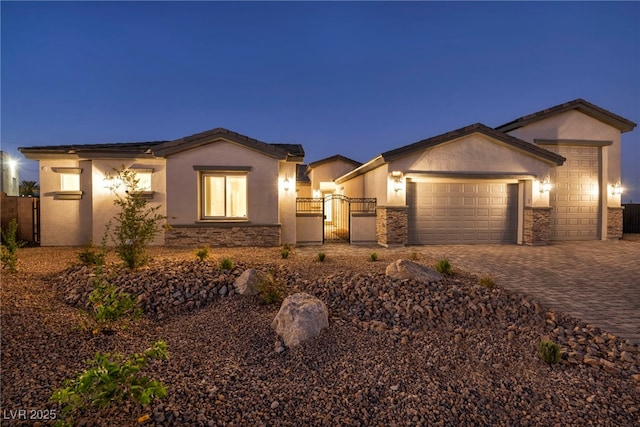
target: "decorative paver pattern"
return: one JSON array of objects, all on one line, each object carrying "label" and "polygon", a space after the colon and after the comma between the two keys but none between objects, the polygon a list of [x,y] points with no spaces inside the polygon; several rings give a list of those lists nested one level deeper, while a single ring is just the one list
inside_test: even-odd
[{"label": "decorative paver pattern", "polygon": [[[413,252],[436,259],[447,258],[454,268],[459,268],[479,276],[492,274],[499,286],[528,295],[550,309],[568,314],[632,342],[640,343],[640,241],[621,241],[610,241],[554,242],[546,246],[488,245],[448,245],[416,246],[392,249],[375,248],[380,255],[401,255]],[[329,255],[350,252],[369,252],[373,249],[344,245],[325,245],[324,251]]]}]

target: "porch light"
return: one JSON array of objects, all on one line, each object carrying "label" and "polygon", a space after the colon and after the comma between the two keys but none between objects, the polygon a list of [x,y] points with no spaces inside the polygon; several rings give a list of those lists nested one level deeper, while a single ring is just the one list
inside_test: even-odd
[{"label": "porch light", "polygon": [[621,195],[623,191],[623,186],[622,188],[621,182],[618,181],[618,182],[612,185],[611,188],[611,194],[615,196]]},{"label": "porch light", "polygon": [[285,176],[285,178],[283,182],[283,188],[285,192],[288,192],[290,187],[290,182],[287,176]]},{"label": "porch light", "polygon": [[541,181],[539,181],[540,194],[541,193],[548,193],[551,189],[550,177],[548,176],[547,176]]},{"label": "porch light", "polygon": [[402,181],[403,173],[400,171],[392,171],[390,174],[393,179],[394,179],[394,183],[393,188],[396,193],[402,190],[403,189],[403,185]]}]

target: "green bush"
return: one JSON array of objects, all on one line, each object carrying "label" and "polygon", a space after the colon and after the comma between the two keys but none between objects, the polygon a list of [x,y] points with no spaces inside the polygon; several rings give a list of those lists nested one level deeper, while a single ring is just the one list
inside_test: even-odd
[{"label": "green bush", "polygon": [[373,263],[374,262],[378,260],[378,256],[376,252],[372,252],[370,255],[370,259]]},{"label": "green bush", "polygon": [[86,266],[99,266],[105,264],[106,254],[106,250],[105,246],[99,249],[94,246],[92,242],[89,242],[85,247],[78,255],[79,260]]},{"label": "green bush", "polygon": [[13,272],[17,271],[17,263],[18,259],[17,254],[17,249],[24,246],[24,242],[18,241],[17,236],[18,225],[17,221],[14,217],[9,223],[6,230],[1,232],[2,242],[0,253],[0,260],[2,263],[2,268]]},{"label": "green bush", "polygon": [[289,255],[290,251],[289,249],[285,248],[284,247],[281,251],[281,256],[283,259],[287,259]]},{"label": "green bush", "polygon": [[[155,239],[161,228],[161,223],[166,217],[157,213],[161,206],[151,206],[138,187],[139,182],[134,171],[127,169],[123,166],[120,170],[116,170],[116,180],[111,189],[115,196],[114,204],[121,209],[108,224],[105,233],[109,234],[114,242],[117,254],[127,267],[134,269],[147,264],[149,259],[147,252],[147,246]],[[111,232],[112,224],[115,220],[115,226]]]},{"label": "green bush", "polygon": [[118,404],[129,399],[141,405],[147,405],[155,398],[164,398],[167,394],[167,388],[161,382],[142,375],[141,371],[146,367],[149,360],[154,359],[167,360],[169,356],[166,343],[160,339],[142,354],[134,354],[125,359],[121,354],[102,353],[97,352],[93,360],[86,361],[90,367],[81,373],[74,379],[66,380],[61,388],[54,390],[51,400],[61,405],[61,418],[56,425],[72,425],[73,417],[89,405],[99,408],[107,407],[113,404]]},{"label": "green bush", "polygon": [[483,276],[478,279],[478,283],[482,286],[489,289],[493,289],[497,287],[494,277],[491,275],[486,275],[488,276]]},{"label": "green bush", "polygon": [[220,261],[220,268],[223,270],[233,270],[234,266],[234,263],[230,258],[226,257]]},{"label": "green bush", "polygon": [[444,258],[440,260],[435,264],[435,269],[439,272],[446,275],[451,275],[452,273],[452,269],[448,259]]},{"label": "green bush", "polygon": [[195,254],[198,259],[199,262],[204,262],[205,259],[209,258],[210,253],[210,249],[208,245],[203,246],[196,249]]},{"label": "green bush", "polygon": [[317,260],[320,262],[324,262],[326,257],[326,254],[323,252],[319,252],[317,255]]},{"label": "green bush", "polygon": [[418,260],[419,258],[417,253],[416,252],[412,252],[410,256],[410,259],[414,261]]},{"label": "green bush", "polygon": [[98,270],[92,284],[94,289],[88,296],[94,310],[90,313],[97,323],[97,327],[94,331],[94,333],[102,331],[107,323],[114,322],[123,317],[137,317],[142,313],[142,309],[136,309],[136,301],[127,293],[118,291],[117,287],[104,279],[100,270]]},{"label": "green bush", "polygon": [[538,344],[537,348],[539,356],[543,359],[542,360],[550,366],[559,362],[561,358],[561,347],[556,343],[552,341],[548,340],[541,340]]},{"label": "green bush", "polygon": [[265,275],[261,277],[257,285],[257,289],[261,298],[266,304],[270,304],[282,302],[286,294],[286,287],[280,282],[276,279],[274,275],[270,273]]}]

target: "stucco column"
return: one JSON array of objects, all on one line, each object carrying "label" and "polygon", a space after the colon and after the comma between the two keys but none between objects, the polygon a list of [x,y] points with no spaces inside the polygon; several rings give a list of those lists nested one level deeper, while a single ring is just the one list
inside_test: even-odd
[{"label": "stucco column", "polygon": [[377,243],[386,247],[394,247],[405,246],[408,242],[408,206],[378,206],[376,209],[376,235]]}]

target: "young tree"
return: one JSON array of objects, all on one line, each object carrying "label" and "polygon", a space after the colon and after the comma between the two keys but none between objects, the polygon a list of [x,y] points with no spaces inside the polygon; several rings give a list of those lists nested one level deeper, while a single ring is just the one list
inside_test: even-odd
[{"label": "young tree", "polygon": [[111,189],[115,196],[114,204],[121,209],[107,225],[107,232],[115,244],[117,254],[129,268],[135,269],[148,263],[147,246],[151,243],[161,230],[162,223],[166,217],[158,213],[160,206],[151,206],[139,189],[139,183],[135,171],[127,169],[123,166],[118,170],[114,170],[116,175]]}]

